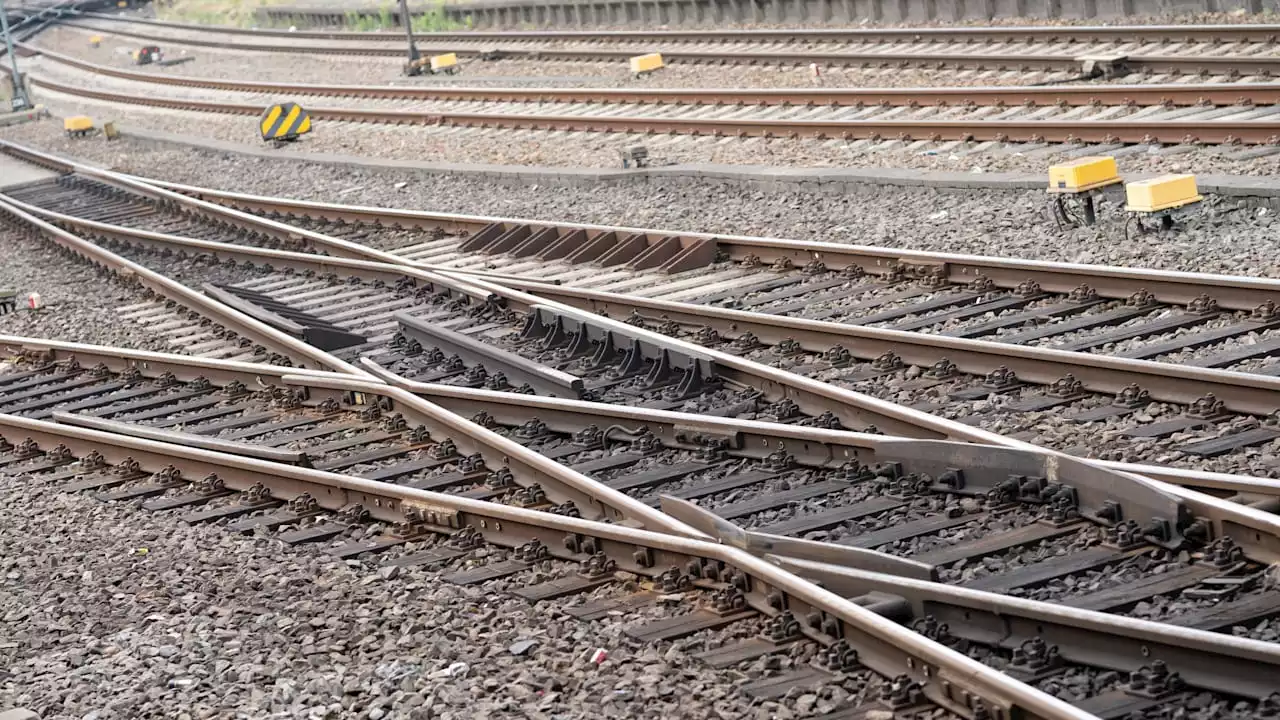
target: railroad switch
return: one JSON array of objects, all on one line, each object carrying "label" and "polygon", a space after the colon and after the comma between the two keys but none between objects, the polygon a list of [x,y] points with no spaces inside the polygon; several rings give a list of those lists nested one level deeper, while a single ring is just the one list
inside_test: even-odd
[{"label": "railroad switch", "polygon": [[[1109,156],[1081,158],[1067,163],[1051,166],[1049,172],[1049,186],[1047,191],[1051,197],[1051,210],[1060,230],[1064,226],[1092,226],[1096,224],[1096,200],[1111,188],[1121,183],[1115,159]],[[1080,208],[1082,214],[1076,215],[1068,201]]]},{"label": "railroad switch", "polygon": [[627,169],[633,166],[638,169],[648,167],[649,163],[649,156],[646,146],[632,146],[621,151],[622,167]]},{"label": "railroad switch", "polygon": [[1203,198],[1198,192],[1195,176],[1191,174],[1170,174],[1151,179],[1126,184],[1127,203],[1125,209],[1130,215],[1131,221],[1136,222],[1139,232],[1147,232],[1144,221],[1154,219],[1159,221],[1161,229],[1167,230],[1172,228],[1176,221],[1189,216],[1195,212]]}]

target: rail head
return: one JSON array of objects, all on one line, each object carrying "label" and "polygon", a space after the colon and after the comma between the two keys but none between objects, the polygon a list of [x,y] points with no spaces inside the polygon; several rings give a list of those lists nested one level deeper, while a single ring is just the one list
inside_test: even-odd
[{"label": "rail head", "polygon": [[660,533],[530,510],[204,450],[0,414],[0,435],[25,436],[41,447],[61,446],[78,458],[95,451],[108,465],[129,461],[150,473],[173,467],[191,481],[212,475],[232,491],[264,486],[272,496],[286,501],[303,496],[331,512],[354,504],[366,509],[374,519],[445,535],[466,528],[497,546],[516,547],[537,539],[555,557],[573,561],[585,561],[584,544],[616,560],[618,568],[648,577],[667,567],[708,567],[719,562],[737,570],[745,579],[744,602],[770,617],[785,608],[800,617],[816,612],[837,619],[836,637],[810,628],[804,631],[825,644],[844,637],[858,652],[861,664],[886,677],[906,676],[917,682],[928,699],[965,718],[1060,720],[1095,720],[1091,715],[918,634],[742,550],[696,538]]},{"label": "rail head", "polygon": [[85,240],[30,214],[5,200],[0,198],[0,211],[44,237],[95,264],[108,268],[117,275],[135,282],[159,296],[170,299],[220,324],[224,327],[303,367],[310,365],[356,375],[365,375],[364,371],[207,298],[196,292],[162,275]]}]

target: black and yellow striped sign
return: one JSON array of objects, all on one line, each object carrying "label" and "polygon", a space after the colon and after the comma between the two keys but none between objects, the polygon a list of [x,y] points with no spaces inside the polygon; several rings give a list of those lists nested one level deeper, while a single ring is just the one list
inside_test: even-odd
[{"label": "black and yellow striped sign", "polygon": [[273,105],[266,109],[260,119],[260,130],[263,140],[292,140],[311,130],[311,120],[308,113],[295,103],[286,102]]}]

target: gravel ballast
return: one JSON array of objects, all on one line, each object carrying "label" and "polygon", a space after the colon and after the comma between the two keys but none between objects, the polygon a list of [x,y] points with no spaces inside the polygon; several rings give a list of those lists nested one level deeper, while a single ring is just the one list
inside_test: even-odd
[{"label": "gravel ballast", "polygon": [[[647,147],[651,165],[702,164],[837,168],[858,167],[901,168],[973,173],[1000,172],[1043,172],[1053,164],[1092,152],[1082,144],[1011,143],[913,140],[740,138],[685,135],[649,136],[645,134],[360,123],[327,120],[315,123],[303,140],[276,149],[281,153],[334,153],[379,159],[505,165],[605,168],[620,168],[620,152],[639,144]],[[38,75],[34,97],[58,117],[86,115],[101,121],[113,120],[123,129],[145,135],[148,131],[196,136],[233,143],[260,143],[256,115],[233,115],[108,102],[39,87]],[[1274,173],[1276,156],[1269,147],[1260,149],[1187,144],[1172,146],[1130,146],[1119,161],[1122,172],[1129,175],[1189,172],[1262,176]],[[76,86],[91,89],[92,79],[82,80]]]},{"label": "gravel ballast", "polygon": [[[773,139],[680,135],[676,136],[411,125],[399,126],[322,121],[304,140],[280,151],[332,152],[386,159],[422,159],[447,162],[617,168],[620,150],[639,143],[648,146],[653,164],[708,163],[810,167],[869,166],[969,172],[1042,171],[1050,165],[1089,151],[1083,145],[913,140]],[[63,65],[42,60],[32,62],[37,98],[59,116],[86,114],[96,118],[119,120],[129,130],[195,134],[229,142],[254,142],[257,118],[113,103],[39,88],[41,77],[93,91],[122,91],[136,96],[248,102],[256,106],[287,99],[299,100],[305,107],[415,110],[424,119],[441,108],[459,112],[665,117],[688,108],[648,106],[575,106],[571,104],[417,103],[338,97],[279,97],[175,86],[161,86],[94,75]],[[202,48],[169,47],[171,57],[196,56],[196,61],[171,67],[131,66],[127,46],[107,39],[99,48],[89,48],[84,31],[59,28],[40,42],[94,62],[148,72],[230,79],[249,77],[281,81],[341,84],[433,84],[436,78],[399,78],[396,64],[377,59],[212,51]],[[502,61],[503,67],[474,64],[464,72],[493,72],[481,85],[526,84],[545,75],[556,85],[595,85],[603,87],[812,87],[815,82],[806,68],[678,66],[639,80],[606,63],[558,64],[532,61]],[[1123,173],[1203,172],[1264,175],[1274,172],[1276,153],[1268,149],[1188,145],[1124,148],[1121,166]],[[822,80],[823,87],[894,87],[992,85],[1053,82],[1049,75],[1009,72],[828,69]],[[1131,115],[1150,118],[1152,108],[992,109],[1003,119],[1071,120],[1086,116],[1121,122]],[[694,109],[693,116],[814,120],[846,116],[850,108],[736,108],[727,106]],[[933,119],[982,121],[988,108],[925,108],[858,112],[859,119]],[[1221,112],[1254,118],[1260,110],[1243,106],[1230,109],[1189,109],[1219,119]],[[1126,78],[1126,82],[1181,81],[1167,76]],[[443,76],[447,84],[467,83],[459,77]],[[1169,117],[1187,120],[1184,110],[1175,110]]]},{"label": "gravel ballast", "polygon": [[1,137],[118,170],[191,185],[319,201],[567,222],[591,223],[683,231],[752,235],[1049,260],[1260,276],[1280,275],[1280,231],[1270,210],[1238,207],[1229,201],[1214,205],[1173,233],[1124,236],[1123,223],[1104,210],[1099,227],[1060,232],[1046,214],[1045,194],[1038,191],[940,191],[922,188],[868,187],[856,195],[833,196],[801,191],[760,191],[702,183],[677,188],[659,184],[592,188],[529,186],[515,188],[495,182],[427,175],[411,171],[354,169],[338,165],[278,163],[232,154],[124,139],[111,144],[67,139],[54,121],[0,129]]},{"label": "gravel ballast", "polygon": [[[776,702],[750,702],[737,688],[763,673],[753,670],[712,671],[689,656],[733,639],[731,631],[702,633],[677,643],[647,645],[625,638],[621,629],[652,610],[583,624],[559,612],[581,598],[532,605],[503,591],[527,581],[514,579],[465,588],[438,582],[436,571],[420,568],[396,570],[361,561],[337,561],[317,548],[289,549],[269,538],[236,536],[216,526],[185,526],[173,516],[147,514],[129,505],[64,494],[30,479],[0,477],[0,686],[0,707],[29,707],[50,719],[197,718],[589,718],[603,711],[611,717],[789,718],[827,712],[854,694],[874,692],[875,683],[860,677],[852,691],[832,685]],[[609,653],[599,666],[589,659],[598,647]]]},{"label": "gravel ballast", "polygon": [[[180,40],[165,42],[162,48],[169,59],[195,58],[175,66],[136,66],[128,53],[142,41],[128,37],[70,27],[56,27],[40,34],[34,41],[37,46],[98,64],[146,73],[240,80],[248,77],[266,81],[343,85],[466,86],[505,86],[538,85],[625,88],[706,88],[710,87],[773,88],[842,87],[900,87],[1016,85],[1069,79],[1072,73],[1030,73],[1014,71],[938,70],[923,68],[863,68],[823,67],[818,82],[807,67],[689,64],[673,62],[661,71],[636,78],[625,61],[585,61],[510,59],[483,61],[462,57],[459,75],[425,75],[410,79],[402,74],[403,59],[380,56],[341,56],[228,49],[183,45]],[[104,38],[99,47],[91,47],[88,40],[94,34]],[[305,41],[313,45],[323,41]]]},{"label": "gravel ballast", "polygon": [[[147,295],[141,288],[127,285],[86,262],[60,252],[49,242],[34,238],[0,223],[0,244],[3,248],[3,260],[0,264],[0,289],[18,292],[18,310],[0,317],[0,334],[6,334],[150,350],[165,351],[166,343],[140,331],[137,326],[117,319],[116,307],[147,301]],[[28,295],[38,293],[45,307],[37,311],[27,309]]]}]

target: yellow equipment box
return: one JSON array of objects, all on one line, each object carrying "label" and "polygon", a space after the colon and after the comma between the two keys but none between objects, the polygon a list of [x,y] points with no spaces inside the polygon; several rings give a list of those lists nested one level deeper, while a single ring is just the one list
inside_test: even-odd
[{"label": "yellow equipment box", "polygon": [[1133,212],[1154,212],[1184,206],[1201,200],[1202,196],[1198,194],[1195,176],[1190,174],[1170,174],[1147,180],[1133,182],[1126,185],[1127,203],[1125,210]]},{"label": "yellow equipment box", "polygon": [[1051,166],[1049,172],[1049,191],[1054,192],[1066,192],[1071,193],[1084,191],[1120,182],[1116,163],[1113,157],[1085,157],[1067,163]]},{"label": "yellow equipment box", "polygon": [[94,130],[92,119],[86,116],[75,116],[64,119],[64,129],[69,136],[79,136],[87,134]]},{"label": "yellow equipment box", "polygon": [[632,73],[640,74],[654,71],[665,67],[661,53],[653,53],[630,58],[630,68]]},{"label": "yellow equipment box", "polygon": [[99,35],[94,35],[89,38],[89,42],[91,46],[95,48],[99,47],[102,41],[102,37]]},{"label": "yellow equipment box", "polygon": [[449,53],[430,57],[430,67],[433,72],[448,71],[453,71],[457,65],[457,58],[456,53]]}]

